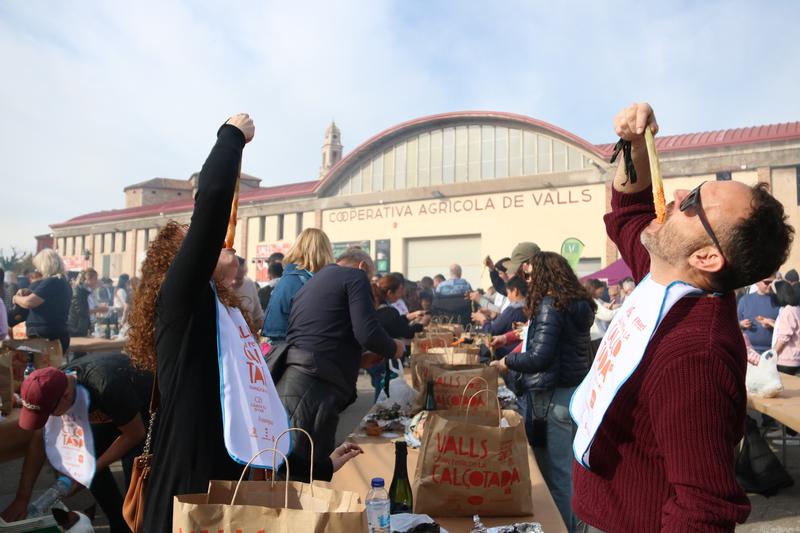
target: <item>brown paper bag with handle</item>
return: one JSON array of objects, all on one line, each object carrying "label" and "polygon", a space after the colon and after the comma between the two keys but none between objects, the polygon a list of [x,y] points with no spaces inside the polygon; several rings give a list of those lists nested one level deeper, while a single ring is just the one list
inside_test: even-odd
[{"label": "brown paper bag with handle", "polygon": [[[249,462],[238,481],[210,481],[208,492],[203,494],[176,495],[173,500],[173,531],[183,533],[210,531],[221,533],[253,532],[264,533],[350,533],[367,530],[366,508],[358,494],[346,491],[340,491],[316,485],[295,482],[257,481],[242,481]],[[259,451],[250,462],[265,452],[281,453],[274,448]],[[286,466],[287,478],[290,468],[287,460]]]},{"label": "brown paper bag with handle", "polygon": [[446,333],[434,334],[426,333],[417,335],[412,341],[411,346],[411,352],[412,358],[414,355],[427,353],[431,348],[438,347],[443,348],[448,346],[452,341],[453,337],[451,333],[445,332]]},{"label": "brown paper bag with handle", "polygon": [[4,416],[8,416],[12,410],[13,404],[14,383],[12,362],[13,354],[11,350],[0,346],[0,412]]},{"label": "brown paper bag with handle", "polygon": [[[527,441],[522,417],[514,411],[501,411],[498,401],[495,416],[489,419],[484,415],[432,412],[427,420],[414,479],[414,513],[436,516],[521,516],[533,514],[533,509]],[[475,394],[486,395],[485,390]]]},{"label": "brown paper bag with handle", "polygon": [[[473,349],[446,347],[432,347],[425,353],[412,354],[410,362],[410,370],[412,378],[412,387],[419,391],[424,391],[426,386],[427,378],[420,380],[419,373],[419,367],[426,365],[470,365],[476,367],[481,366],[479,348]],[[427,370],[422,373],[427,377]]]},{"label": "brown paper bag with handle", "polygon": [[[422,364],[417,367],[420,382],[426,384],[429,378],[433,380],[433,389],[436,402],[437,410],[461,410],[469,397],[477,391],[487,388],[496,395],[498,386],[498,372],[496,368],[479,365],[436,365]],[[486,395],[479,395],[471,399],[471,407],[474,412],[492,412],[494,408],[493,402],[487,401]],[[416,410],[420,410],[425,406],[427,388],[424,384],[415,403]]]}]

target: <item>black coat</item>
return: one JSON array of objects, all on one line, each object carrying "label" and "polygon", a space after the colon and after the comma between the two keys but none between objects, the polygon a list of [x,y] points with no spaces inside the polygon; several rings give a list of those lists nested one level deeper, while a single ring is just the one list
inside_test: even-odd
[{"label": "black coat", "polygon": [[581,383],[591,365],[591,347],[590,330],[594,320],[594,311],[587,300],[572,301],[566,311],[556,310],[552,297],[546,296],[541,301],[528,329],[527,345],[524,352],[507,355],[506,364],[510,369],[518,374],[516,378],[518,390],[527,391],[552,390],[557,387],[574,387]]},{"label": "black coat", "polygon": [[90,334],[91,328],[91,324],[89,304],[88,299],[91,292],[86,287],[80,285],[72,288],[72,299],[70,305],[68,317],[68,328],[71,336],[86,336]]}]

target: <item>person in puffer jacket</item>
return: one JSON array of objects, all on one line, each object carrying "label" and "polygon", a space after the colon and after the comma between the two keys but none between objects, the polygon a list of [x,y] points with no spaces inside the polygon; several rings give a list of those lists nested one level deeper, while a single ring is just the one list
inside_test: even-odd
[{"label": "person in puffer jacket", "polygon": [[503,372],[514,371],[517,389],[522,393],[518,399],[518,404],[525,421],[528,438],[551,493],[569,531],[575,529],[575,519],[571,508],[572,486],[572,443],[576,429],[569,413],[569,406],[572,395],[590,369],[592,359],[590,331],[594,321],[596,305],[565,259],[554,252],[540,252],[523,266],[531,280],[528,293],[526,311],[530,319],[522,352],[510,354],[501,360],[491,363]]}]

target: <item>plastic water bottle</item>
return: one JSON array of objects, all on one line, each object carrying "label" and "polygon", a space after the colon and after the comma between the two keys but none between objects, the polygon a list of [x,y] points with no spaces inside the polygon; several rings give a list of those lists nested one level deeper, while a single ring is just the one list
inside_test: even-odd
[{"label": "plastic water bottle", "polygon": [[34,363],[34,354],[29,352],[26,367],[23,373],[23,381],[29,377],[36,369]]},{"label": "plastic water bottle", "polygon": [[54,484],[49,488],[40,496],[28,506],[28,518],[32,518],[40,516],[48,512],[53,505],[68,494],[72,486],[73,481],[68,477],[62,475],[58,477]]},{"label": "plastic water bottle", "polygon": [[366,503],[368,522],[368,529],[369,533],[390,533],[390,503],[388,495],[384,487],[385,485],[383,478],[374,478],[371,482],[371,489],[367,496]]}]

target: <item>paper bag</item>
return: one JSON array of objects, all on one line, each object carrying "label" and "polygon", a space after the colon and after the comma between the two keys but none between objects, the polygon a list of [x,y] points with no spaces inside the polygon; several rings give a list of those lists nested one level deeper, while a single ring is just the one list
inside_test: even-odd
[{"label": "paper bag", "polygon": [[453,335],[448,332],[441,334],[424,334],[416,336],[412,341],[411,346],[411,355],[427,353],[429,349],[436,347],[446,347],[453,341]]},{"label": "paper bag", "polygon": [[288,504],[284,508],[287,482],[243,481],[236,496],[235,504],[231,504],[237,481],[210,481],[207,494],[191,494],[175,496],[173,502],[173,531],[186,533],[204,531],[231,533],[243,532],[296,533],[350,533],[367,530],[366,508],[357,493],[345,491],[339,491],[316,485],[288,481]]},{"label": "paper bag", "polygon": [[461,410],[473,393],[486,388],[490,389],[491,395],[479,395],[472,398],[470,405],[472,412],[496,411],[494,397],[497,393],[498,381],[498,372],[496,368],[479,365],[433,365],[421,364],[418,368],[420,381],[423,385],[415,403],[416,410],[423,409],[426,398],[426,384],[428,379],[432,379],[434,395],[436,402],[437,410]]},{"label": "paper bag", "polygon": [[9,415],[13,406],[13,400],[14,384],[12,363],[13,355],[12,351],[0,347],[0,400],[2,403],[0,406],[0,412],[5,416]]},{"label": "paper bag", "polygon": [[[422,365],[470,365],[477,366],[481,364],[480,359],[479,349],[449,348],[431,348],[425,353],[412,354],[410,361],[410,370],[412,378],[412,387],[419,391],[424,391],[427,379],[420,380],[418,367]],[[427,371],[422,373],[427,375]]]},{"label": "paper bag", "polygon": [[464,414],[433,412],[428,417],[414,479],[414,513],[445,517],[450,516],[520,516],[533,514],[533,510],[527,442],[523,419],[515,411],[502,411],[502,420],[506,422],[498,423],[497,414],[488,419],[486,415],[471,415],[467,418]]}]

